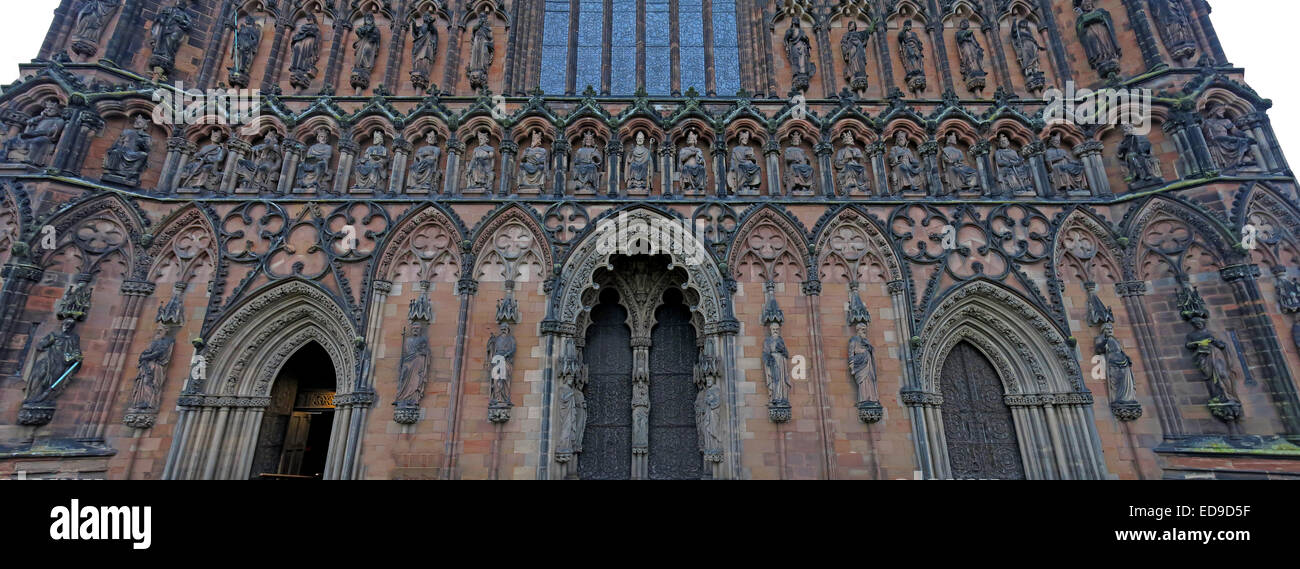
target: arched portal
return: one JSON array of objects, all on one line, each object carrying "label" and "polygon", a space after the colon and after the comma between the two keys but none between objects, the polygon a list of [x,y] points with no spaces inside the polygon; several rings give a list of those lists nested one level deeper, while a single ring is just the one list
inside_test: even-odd
[{"label": "arched portal", "polygon": [[359,476],[360,437],[374,393],[357,382],[356,329],[348,315],[329,294],[314,283],[294,279],[273,285],[235,306],[213,328],[198,355],[179,400],[180,411],[163,476],[167,479],[242,479],[251,475],[260,437],[272,431],[263,431],[263,421],[272,406],[276,382],[295,371],[289,367],[290,358],[310,344],[317,344],[326,355],[333,373],[334,407],[322,479],[349,479]]},{"label": "arched portal", "polygon": [[[609,216],[573,248],[560,273],[543,328],[548,348],[548,431],[539,478],[625,477],[606,462],[622,460],[624,450],[605,445],[611,436],[629,449],[631,479],[668,478],[729,478],[739,476],[735,338],[738,328],[717,262],[682,221],[641,205]],[[630,366],[617,361],[627,348],[611,346],[631,346]],[[620,379],[625,382],[617,391],[609,382]],[[620,431],[625,422],[631,433]]]},{"label": "arched portal", "polygon": [[1024,470],[1010,408],[1006,405],[996,370],[984,355],[971,344],[963,341],[949,352],[941,373],[943,423],[947,450],[954,479],[1024,479]]},{"label": "arched portal", "polygon": [[336,379],[328,352],[318,343],[313,341],[300,348],[285,364],[274,381],[269,403],[259,427],[250,476],[256,479],[318,479],[323,477],[327,463],[327,454],[334,416],[334,403]]}]

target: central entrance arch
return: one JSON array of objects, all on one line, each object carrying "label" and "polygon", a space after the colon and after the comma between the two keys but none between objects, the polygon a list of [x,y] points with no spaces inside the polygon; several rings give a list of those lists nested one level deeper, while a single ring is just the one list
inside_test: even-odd
[{"label": "central entrance arch", "polygon": [[993,366],[971,343],[963,341],[950,350],[941,372],[941,387],[944,398],[942,406],[943,425],[953,479],[1023,479],[1025,475],[1011,411],[1004,401],[1001,383]]}]

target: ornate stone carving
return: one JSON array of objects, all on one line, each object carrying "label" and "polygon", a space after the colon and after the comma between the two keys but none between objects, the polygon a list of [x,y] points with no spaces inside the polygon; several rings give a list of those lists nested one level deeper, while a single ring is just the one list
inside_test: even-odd
[{"label": "ornate stone carving", "polygon": [[315,13],[308,12],[303,22],[294,33],[291,42],[292,55],[290,64],[291,84],[298,89],[307,89],[315,78],[318,72],[317,66],[320,54],[321,31]]},{"label": "ornate stone carving", "polygon": [[731,149],[731,161],[727,176],[727,186],[731,193],[739,195],[757,195],[761,186],[762,171],[756,150],[750,145],[750,134],[748,130],[741,130],[738,135],[738,144]]},{"label": "ornate stone carving", "polygon": [[712,466],[716,477],[716,468],[723,458],[721,406],[722,398],[719,382],[721,375],[721,362],[717,356],[713,339],[705,339],[694,371],[697,390],[695,405],[696,429],[698,445],[706,466]]},{"label": "ornate stone carving", "polygon": [[296,188],[311,191],[318,191],[327,190],[333,175],[330,167],[334,152],[333,146],[329,142],[329,131],[323,127],[316,130],[315,137],[316,142],[308,148],[299,164],[297,172]]},{"label": "ornate stone carving", "polygon": [[1206,382],[1210,397],[1208,404],[1213,415],[1226,422],[1234,422],[1242,416],[1242,406],[1236,396],[1233,372],[1227,356],[1227,345],[1206,329],[1206,318],[1199,316],[1192,316],[1189,321],[1195,329],[1187,335],[1185,344],[1187,349],[1192,352],[1195,365]]},{"label": "ornate stone carving", "polygon": [[1051,137],[1044,156],[1049,169],[1051,184],[1056,191],[1067,193],[1073,191],[1086,191],[1089,187],[1084,164],[1073,157],[1068,151],[1061,147],[1061,137],[1059,133],[1054,133]]},{"label": "ornate stone carving", "polygon": [[680,185],[681,192],[686,195],[698,194],[707,191],[707,177],[708,167],[704,152],[698,145],[698,132],[692,128],[687,135],[686,146],[680,149],[677,154]]},{"label": "ornate stone carving", "polygon": [[587,413],[584,393],[587,383],[587,367],[577,349],[573,337],[563,337],[558,366],[559,380],[557,424],[559,425],[557,435],[556,462],[567,463],[582,452]]},{"label": "ornate stone carving", "polygon": [[75,324],[85,319],[89,310],[92,291],[89,285],[91,275],[83,273],[78,275],[75,283],[67,289],[64,296],[56,305],[56,315],[60,322],[57,329],[49,333],[35,344],[36,357],[28,374],[25,395],[19,414],[19,424],[29,426],[47,425],[52,419],[57,398],[71,381],[83,360],[79,336],[74,330]]},{"label": "ornate stone carving", "polygon": [[811,160],[806,151],[801,147],[802,141],[800,132],[796,130],[790,133],[789,145],[785,149],[783,154],[784,170],[784,182],[788,193],[792,195],[811,195],[815,181],[815,174]]},{"label": "ornate stone carving", "polygon": [[926,90],[927,80],[924,65],[924,45],[919,36],[913,29],[913,21],[909,19],[904,21],[898,36],[899,49],[908,88],[915,93]]},{"label": "ornate stone carving", "polygon": [[280,172],[284,157],[284,153],[278,134],[272,131],[267,133],[261,142],[251,148],[250,156],[239,160],[236,165],[236,173],[238,177],[238,186],[252,188],[262,192],[274,191],[280,178]]},{"label": "ornate stone carving", "polygon": [[888,163],[890,171],[891,195],[897,195],[904,192],[925,191],[925,173],[922,164],[910,147],[910,143],[907,133],[900,130],[895,135],[895,142],[888,153]]},{"label": "ornate stone carving", "polygon": [[389,152],[384,143],[384,133],[380,130],[375,130],[372,143],[365,151],[355,165],[356,179],[353,189],[373,191],[383,190],[387,187],[389,164]]},{"label": "ornate stone carving", "polygon": [[863,195],[869,195],[871,191],[868,171],[866,165],[867,160],[862,150],[857,145],[852,132],[846,130],[842,136],[843,145],[835,155],[834,166],[837,174],[836,179],[842,196]]},{"label": "ornate stone carving", "polygon": [[430,85],[433,65],[439,49],[439,36],[436,18],[433,12],[425,11],[420,20],[411,22],[412,45],[411,50],[411,70],[410,77],[413,85],[420,91],[426,91]]},{"label": "ornate stone carving", "polygon": [[514,294],[514,281],[506,280],[506,296],[498,302],[497,317],[499,333],[491,335],[487,345],[487,354],[488,376],[490,384],[489,411],[489,420],[494,423],[503,423],[509,420],[512,403],[510,394],[513,374],[514,362],[517,346],[512,326],[519,322],[518,306]]},{"label": "ornate stone carving", "polygon": [[763,345],[763,372],[769,395],[769,417],[771,421],[778,423],[788,422],[791,418],[791,408],[789,397],[791,387],[789,362],[790,354],[781,335],[781,327],[785,316],[776,301],[774,294],[775,284],[770,282],[765,285],[766,300],[761,321],[768,333]]},{"label": "ornate stone carving", "polygon": [[998,149],[994,154],[994,159],[997,170],[997,179],[999,186],[999,195],[1031,195],[1035,193],[1032,175],[1028,164],[1018,151],[1012,148],[1009,138],[1004,134],[998,136]]},{"label": "ornate stone carving", "polygon": [[228,151],[222,143],[223,132],[213,129],[209,139],[209,143],[205,145],[186,162],[180,173],[179,178],[180,182],[179,187],[215,191],[219,188],[223,176]]},{"label": "ornate stone carving", "polygon": [[850,89],[862,95],[869,86],[868,61],[868,49],[871,33],[871,29],[859,30],[857,21],[851,19],[846,30],[841,39],[841,54],[844,61],[845,79]]},{"label": "ornate stone carving", "polygon": [[403,348],[399,369],[397,393],[394,398],[394,421],[400,424],[414,424],[420,417],[420,404],[425,392],[432,356],[427,333],[428,327],[434,316],[432,304],[428,294],[430,283],[423,280],[420,284],[421,291],[419,296],[410,303],[408,314],[408,325],[403,334]]},{"label": "ornate stone carving", "polygon": [[232,64],[228,71],[231,84],[240,87],[247,87],[250,82],[250,73],[255,59],[257,55],[262,34],[262,27],[253,16],[250,14],[245,16],[244,21],[236,27],[231,46],[231,58]]},{"label": "ornate stone carving", "polygon": [[594,133],[589,130],[583,133],[583,146],[574,153],[571,176],[569,182],[569,191],[575,194],[591,195],[597,193],[603,181],[602,175],[605,165],[604,155],[596,146]]},{"label": "ornate stone carving", "polygon": [[93,57],[98,51],[103,32],[115,12],[121,4],[121,0],[83,0],[77,10],[76,22],[73,29],[71,47],[74,53],[86,57]]},{"label": "ornate stone carving", "polygon": [[432,130],[426,134],[425,143],[415,153],[408,179],[408,189],[421,193],[436,193],[441,184],[443,174],[440,168],[442,150],[438,145],[437,132]]},{"label": "ornate stone carving", "polygon": [[363,17],[362,24],[355,29],[356,38],[352,45],[354,52],[354,62],[350,79],[350,85],[359,92],[370,86],[370,77],[376,65],[376,59],[382,37],[373,13],[366,13]]},{"label": "ornate stone carving", "polygon": [[973,92],[980,92],[985,86],[985,80],[987,73],[983,68],[983,64],[985,52],[979,43],[975,31],[971,29],[971,24],[969,20],[963,20],[960,25],[955,35],[959,57],[959,66],[967,89]]},{"label": "ornate stone carving", "polygon": [[1160,161],[1152,154],[1152,145],[1149,139],[1144,135],[1137,134],[1133,126],[1128,124],[1122,125],[1125,135],[1117,150],[1117,156],[1124,164],[1126,171],[1126,179],[1133,188],[1140,188],[1163,183],[1163,175]]},{"label": "ornate stone carving", "polygon": [[491,22],[491,12],[485,4],[476,21],[470,43],[470,54],[467,74],[472,88],[478,90],[487,89],[489,73],[494,59],[495,47]]},{"label": "ornate stone carving", "polygon": [[1078,15],[1076,30],[1082,43],[1090,65],[1102,78],[1120,72],[1119,59],[1121,52],[1110,13],[1106,10],[1097,6],[1096,0],[1074,0],[1075,11]]},{"label": "ornate stone carving", "polygon": [[790,66],[792,75],[792,90],[802,92],[807,90],[811,79],[816,71],[809,38],[803,29],[797,15],[791,19],[791,24],[784,36],[785,55]]},{"label": "ornate stone carving", "polygon": [[1045,49],[1040,45],[1038,35],[1033,22],[1024,18],[1017,18],[1012,26],[1011,37],[1012,46],[1026,82],[1026,88],[1031,92],[1041,91],[1045,86],[1045,77],[1040,67],[1040,53]]},{"label": "ornate stone carving", "polygon": [[42,110],[38,115],[25,120],[23,130],[17,135],[8,139],[5,144],[5,155],[8,160],[42,166],[46,165],[50,153],[59,142],[67,122],[64,109],[53,99],[44,102]]},{"label": "ornate stone carving", "polygon": [[139,115],[134,118],[130,128],[125,129],[105,155],[103,181],[121,184],[134,187],[139,185],[141,175],[148,166],[153,140],[149,132],[149,121],[144,115]]},{"label": "ornate stone carving", "polygon": [[179,282],[174,286],[172,295],[168,301],[160,306],[155,321],[158,325],[153,338],[138,358],[137,371],[123,424],[136,429],[147,429],[154,426],[159,408],[162,389],[166,381],[166,371],[172,359],[175,345],[174,335],[184,322],[182,296],[186,286],[183,282]]},{"label": "ornate stone carving", "polygon": [[877,422],[882,418],[883,408],[880,404],[877,388],[878,381],[875,348],[869,341],[868,334],[870,315],[858,292],[858,284],[853,282],[850,286],[850,303],[847,315],[848,325],[854,329],[854,334],[848,341],[848,367],[851,378],[857,390],[857,406],[860,421],[868,424]]},{"label": "ornate stone carving", "polygon": [[650,188],[650,179],[654,165],[654,153],[647,144],[645,131],[638,131],[635,136],[635,143],[627,153],[625,165],[625,179],[626,187],[629,192],[635,192],[646,193]]},{"label": "ornate stone carving", "polygon": [[1181,0],[1152,0],[1152,4],[1155,9],[1155,20],[1171,57],[1178,61],[1187,61],[1193,59],[1197,52],[1197,45],[1190,19],[1183,5]]},{"label": "ornate stone carving", "polygon": [[1251,153],[1252,147],[1256,142],[1247,132],[1239,128],[1234,121],[1226,116],[1227,108],[1216,104],[1209,108],[1202,127],[1203,133],[1217,167],[1222,170],[1233,170],[1255,164],[1255,160]]},{"label": "ornate stone carving", "polygon": [[478,145],[472,151],[468,162],[464,179],[464,185],[466,193],[474,193],[491,192],[496,178],[495,165],[497,154],[495,147],[491,146],[488,131],[480,130],[477,134]]},{"label": "ornate stone carving", "polygon": [[153,51],[148,62],[156,77],[161,78],[171,71],[180,46],[189,32],[192,24],[186,6],[189,0],[177,0],[174,4],[161,8],[154,17],[150,31],[150,45]]},{"label": "ornate stone carving", "polygon": [[979,170],[970,166],[967,162],[965,153],[957,146],[958,142],[956,134],[950,132],[947,137],[945,145],[940,153],[943,173],[944,186],[948,193],[952,193],[968,191],[979,191],[982,187]]}]

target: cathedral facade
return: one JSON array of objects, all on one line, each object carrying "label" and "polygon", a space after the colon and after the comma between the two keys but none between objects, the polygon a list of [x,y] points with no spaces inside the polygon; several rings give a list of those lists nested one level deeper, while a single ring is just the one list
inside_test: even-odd
[{"label": "cathedral facade", "polygon": [[63,0],[38,55],[0,95],[0,477],[138,479],[1009,479],[1286,478],[1300,476],[1300,201],[1262,99],[1226,57],[1202,0]]}]

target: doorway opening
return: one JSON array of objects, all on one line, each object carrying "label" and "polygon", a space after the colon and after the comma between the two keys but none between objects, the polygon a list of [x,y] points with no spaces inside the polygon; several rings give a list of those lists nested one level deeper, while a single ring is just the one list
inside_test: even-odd
[{"label": "doorway opening", "polygon": [[271,393],[271,400],[262,419],[250,476],[255,479],[321,479],[324,475],[334,416],[334,400],[336,381],[333,363],[327,351],[317,342],[309,342],[285,362],[274,382]]},{"label": "doorway opening", "polygon": [[986,357],[970,343],[964,341],[953,347],[942,368],[941,387],[943,396],[942,411],[944,433],[953,477],[957,479],[1025,479],[1025,473],[1012,414],[1004,399],[1004,391],[996,370]]}]

